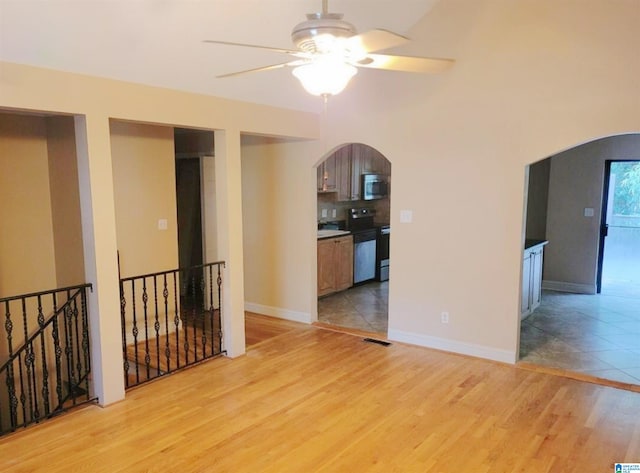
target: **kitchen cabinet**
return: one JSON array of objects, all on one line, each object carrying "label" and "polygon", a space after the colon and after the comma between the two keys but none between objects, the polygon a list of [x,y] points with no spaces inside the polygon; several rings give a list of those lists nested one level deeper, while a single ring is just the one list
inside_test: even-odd
[{"label": "kitchen cabinet", "polygon": [[322,239],[318,240],[317,247],[317,264],[318,296],[322,296],[350,288],[353,284],[353,239],[352,235]]},{"label": "kitchen cabinet", "polygon": [[[361,174],[380,174],[390,176],[391,166],[387,159],[373,148],[362,144],[355,143],[341,147],[326,160],[318,166],[318,192],[337,192],[336,201],[356,201],[361,199]],[[323,187],[326,178],[326,186]]]},{"label": "kitchen cabinet", "polygon": [[548,242],[544,240],[526,240],[523,258],[522,277],[521,300],[521,317],[524,318],[531,314],[540,304],[541,300],[543,259],[544,247]]},{"label": "kitchen cabinet", "polygon": [[317,171],[317,186],[318,192],[336,192],[338,186],[337,159],[337,155],[334,153],[318,166]]}]

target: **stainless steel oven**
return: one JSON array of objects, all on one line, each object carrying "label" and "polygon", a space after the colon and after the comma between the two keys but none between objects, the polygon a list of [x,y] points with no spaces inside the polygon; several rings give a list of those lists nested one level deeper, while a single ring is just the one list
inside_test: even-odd
[{"label": "stainless steel oven", "polygon": [[353,234],[354,244],[354,284],[357,284],[376,279],[377,269],[377,231],[374,222],[375,210],[366,208],[353,208],[349,210],[347,217],[347,228]]},{"label": "stainless steel oven", "polygon": [[376,267],[376,279],[379,281],[385,281],[389,280],[389,252],[390,230],[390,225],[384,225],[378,228],[377,240]]}]

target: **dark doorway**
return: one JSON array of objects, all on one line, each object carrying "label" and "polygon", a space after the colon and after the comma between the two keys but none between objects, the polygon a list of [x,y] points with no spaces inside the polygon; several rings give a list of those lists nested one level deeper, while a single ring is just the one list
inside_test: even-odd
[{"label": "dark doorway", "polygon": [[203,242],[202,219],[201,190],[201,166],[199,157],[176,159],[176,188],[177,208],[179,268],[186,268],[203,264]]}]

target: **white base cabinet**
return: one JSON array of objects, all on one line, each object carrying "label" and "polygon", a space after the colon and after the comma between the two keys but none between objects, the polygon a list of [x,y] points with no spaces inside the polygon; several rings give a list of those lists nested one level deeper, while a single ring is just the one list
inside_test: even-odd
[{"label": "white base cabinet", "polygon": [[549,242],[544,240],[531,241],[527,240],[524,252],[522,272],[521,305],[521,317],[524,318],[531,314],[540,304],[541,300],[542,280],[543,258],[544,246]]}]

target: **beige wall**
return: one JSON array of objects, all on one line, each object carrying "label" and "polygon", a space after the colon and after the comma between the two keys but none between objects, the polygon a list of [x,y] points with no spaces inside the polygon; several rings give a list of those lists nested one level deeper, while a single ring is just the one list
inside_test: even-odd
[{"label": "beige wall", "polygon": [[57,287],[64,287],[83,284],[85,280],[80,205],[74,123],[73,117],[46,117],[47,133],[48,164],[51,198],[51,206]]},{"label": "beige wall", "polygon": [[[177,218],[175,182],[175,158],[172,128],[112,121],[111,125],[113,174],[118,248],[120,259],[120,268],[122,277],[134,276],[178,268]],[[158,221],[162,219],[167,220],[167,230],[158,229]]]},{"label": "beige wall", "polygon": [[306,153],[304,144],[270,140],[257,137],[245,136],[242,142],[242,189],[244,241],[244,276],[246,309],[289,319],[310,322],[316,311],[315,304],[310,304],[314,296],[309,282],[315,270],[315,261],[309,259],[308,243],[311,232],[315,237],[315,227],[305,226],[306,217],[315,215],[315,203],[305,198],[311,188],[315,192],[315,171],[304,157]]},{"label": "beige wall", "polygon": [[47,130],[45,118],[36,116],[0,114],[0,297],[4,297],[27,293],[52,289],[56,287],[56,272],[47,148]]},{"label": "beige wall", "polygon": [[[544,274],[544,287],[574,292],[595,293],[596,289],[597,266],[605,161],[609,159],[640,159],[640,133],[606,138],[588,143],[555,155],[551,159],[547,221],[547,238],[550,242],[545,249]],[[594,217],[584,217],[584,208],[594,208]]]},{"label": "beige wall", "polygon": [[0,108],[42,111],[73,114],[75,120],[86,280],[95,286],[89,297],[89,309],[91,324],[93,370],[96,394],[103,405],[115,402],[124,396],[121,348],[120,308],[117,265],[115,257],[118,245],[112,158],[112,136],[110,130],[110,118],[124,121],[215,130],[215,176],[204,176],[204,180],[215,180],[216,210],[216,256],[227,262],[223,278],[224,348],[231,357],[244,354],[244,308],[240,171],[240,132],[313,139],[319,135],[319,118],[315,115],[211,97],[8,63],[0,63]]},{"label": "beige wall", "polygon": [[[280,290],[274,296],[248,292],[255,304],[314,315],[316,194],[314,167],[329,148],[348,142],[360,142],[373,146],[393,162],[393,196],[391,208],[393,270],[390,286],[389,336],[393,339],[508,361],[516,360],[519,326],[519,295],[523,234],[524,170],[527,165],[594,138],[638,130],[640,126],[640,93],[636,84],[640,71],[636,44],[640,42],[637,25],[638,5],[634,0],[586,0],[586,4],[567,0],[442,0],[408,33],[414,41],[397,52],[456,57],[454,69],[438,77],[361,70],[345,93],[329,101],[325,143],[299,141],[274,145],[274,168],[279,171],[273,202],[287,204],[271,209],[267,250],[281,256],[277,269],[255,260],[260,282],[276,277]],[[243,257],[240,178],[240,133],[318,139],[320,120],[317,116],[184,93],[2,63],[0,82],[0,106],[74,113],[85,117],[80,172],[92,243],[85,261],[90,279],[97,281],[91,313],[118,313],[118,289],[112,261],[116,249],[113,210],[113,183],[103,177],[111,171],[108,117],[216,130],[216,183],[222,194],[217,218],[232,225],[219,225],[221,257],[228,261],[225,300],[236,328],[242,323],[243,288]],[[96,360],[105,359],[106,374],[96,373],[103,387],[118,386],[123,376],[118,358],[119,327],[116,322],[93,316],[101,337]],[[399,224],[399,210],[413,210],[413,223]],[[440,312],[450,312],[450,324],[440,324]],[[239,338],[230,337],[235,347],[243,344]]]},{"label": "beige wall", "polygon": [[[640,41],[637,1],[589,1],[586,9],[583,2],[540,0],[503,1],[499,0],[443,0],[407,34],[415,41],[403,50],[457,58],[456,66],[448,73],[434,77],[358,74],[348,93],[329,102],[329,146],[346,141],[359,141],[375,147],[393,162],[392,224],[389,335],[393,339],[513,361],[517,352],[519,284],[522,260],[524,175],[525,166],[563,150],[599,137],[640,129],[640,92],[633,82],[640,71],[636,46]],[[399,224],[400,210],[413,210],[413,223]],[[449,311],[449,325],[440,323],[440,312]]]}]

